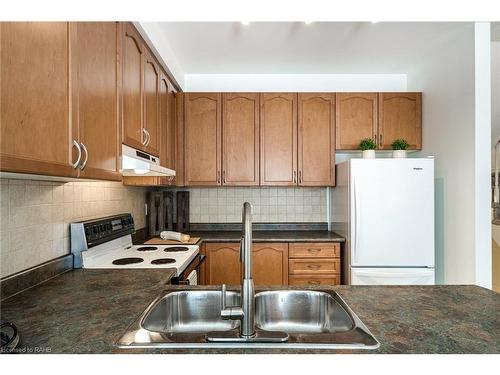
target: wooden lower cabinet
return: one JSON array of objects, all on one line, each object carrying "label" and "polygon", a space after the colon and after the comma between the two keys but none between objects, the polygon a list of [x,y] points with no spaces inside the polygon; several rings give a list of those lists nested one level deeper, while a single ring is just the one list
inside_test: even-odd
[{"label": "wooden lower cabinet", "polygon": [[239,251],[239,243],[208,243],[204,245],[204,250],[206,257],[204,268],[205,274],[204,283],[207,285],[219,285],[224,284],[233,285],[237,285],[241,284],[241,267]]},{"label": "wooden lower cabinet", "polygon": [[289,259],[289,271],[291,275],[309,275],[313,274],[316,275],[327,274],[340,273],[340,259],[327,259],[329,258],[321,259],[316,258],[314,259]]},{"label": "wooden lower cabinet", "polygon": [[304,286],[325,285],[339,285],[341,281],[340,243],[291,243],[289,246],[289,285],[295,286],[306,285]]},{"label": "wooden lower cabinet", "polygon": [[288,243],[255,243],[252,250],[253,274],[254,283],[256,286],[275,285],[288,285]]},{"label": "wooden lower cabinet", "polygon": [[341,281],[340,278],[340,274],[336,275],[323,276],[311,275],[290,275],[288,279],[290,286],[297,286],[306,285],[310,286],[323,285],[340,285]]},{"label": "wooden lower cabinet", "polygon": [[[340,243],[254,243],[252,251],[252,267],[254,283],[257,286],[273,286],[290,285],[294,286],[307,285],[337,285],[341,283],[340,262]],[[207,256],[206,260],[202,267],[200,280],[202,284],[211,285],[241,285],[242,267],[239,252],[239,243],[207,243],[202,245],[201,252]],[[312,250],[313,256],[308,250]]]},{"label": "wooden lower cabinet", "polygon": [[[242,271],[239,254],[239,243],[206,243],[202,251],[207,257],[202,271],[204,284],[209,285],[219,285],[223,284],[236,285],[241,285]],[[288,243],[254,243],[252,251],[253,273],[253,277],[255,285],[287,285],[288,281]]]}]

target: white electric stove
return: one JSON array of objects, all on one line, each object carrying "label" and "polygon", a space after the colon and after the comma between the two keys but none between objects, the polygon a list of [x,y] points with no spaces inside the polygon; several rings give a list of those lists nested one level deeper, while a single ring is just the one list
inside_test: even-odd
[{"label": "white electric stove", "polygon": [[74,258],[74,268],[103,269],[128,269],[133,268],[144,269],[167,268],[175,269],[175,277],[179,278],[187,268],[192,268],[195,262],[201,263],[204,259],[199,260],[199,245],[133,245],[131,235],[134,231],[134,224],[131,214],[122,214],[115,216],[108,217],[71,224],[71,247]]}]

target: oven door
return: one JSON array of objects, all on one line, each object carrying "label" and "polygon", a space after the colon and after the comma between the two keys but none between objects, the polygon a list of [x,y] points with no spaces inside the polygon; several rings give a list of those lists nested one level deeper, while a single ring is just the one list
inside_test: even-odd
[{"label": "oven door", "polygon": [[206,255],[198,254],[185,269],[180,275],[171,279],[171,285],[199,285],[200,277],[200,268],[202,264],[206,259]]}]

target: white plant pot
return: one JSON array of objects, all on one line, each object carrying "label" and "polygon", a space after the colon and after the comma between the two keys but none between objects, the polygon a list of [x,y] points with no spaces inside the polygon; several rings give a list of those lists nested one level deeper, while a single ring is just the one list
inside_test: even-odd
[{"label": "white plant pot", "polygon": [[407,155],[406,150],[393,150],[393,158],[406,158]]},{"label": "white plant pot", "polygon": [[362,157],[365,159],[371,159],[375,158],[375,150],[363,150],[362,153]]}]

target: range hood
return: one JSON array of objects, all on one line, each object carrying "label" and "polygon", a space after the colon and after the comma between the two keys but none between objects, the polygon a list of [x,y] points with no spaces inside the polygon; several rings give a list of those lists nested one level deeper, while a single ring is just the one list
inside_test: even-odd
[{"label": "range hood", "polygon": [[177,174],[174,170],[160,166],[159,158],[139,150],[133,148],[126,145],[122,145],[122,176],[129,176],[137,177],[144,176],[158,176],[163,177],[174,176]]}]

